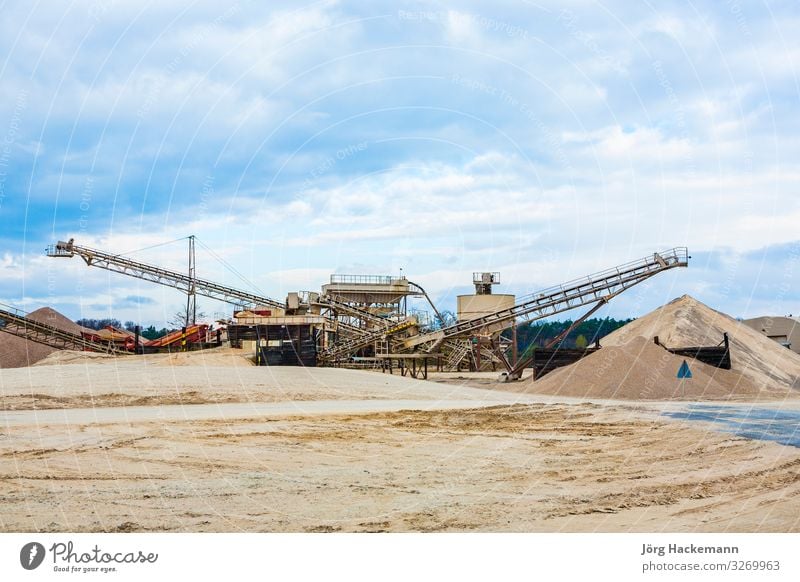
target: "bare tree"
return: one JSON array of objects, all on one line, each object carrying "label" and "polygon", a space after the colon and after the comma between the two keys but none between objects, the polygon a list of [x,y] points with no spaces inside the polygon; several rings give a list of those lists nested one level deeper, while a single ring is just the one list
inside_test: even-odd
[{"label": "bare tree", "polygon": [[[169,326],[178,329],[187,326],[187,315],[185,311],[179,311],[167,322]],[[207,317],[205,312],[198,312],[196,316],[196,321],[201,321]]]}]

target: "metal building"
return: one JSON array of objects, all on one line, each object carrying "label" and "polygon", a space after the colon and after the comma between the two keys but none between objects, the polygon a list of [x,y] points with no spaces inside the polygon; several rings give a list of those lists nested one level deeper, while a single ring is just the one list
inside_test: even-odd
[{"label": "metal building", "polygon": [[744,320],[743,323],[747,326],[765,335],[771,339],[790,349],[796,353],[800,353],[800,318],[791,316],[763,316]]},{"label": "metal building", "polygon": [[[446,363],[446,370],[457,370],[466,363],[472,371],[495,370],[497,366],[504,364],[502,354],[511,348],[511,359],[512,365],[516,363],[516,327],[515,320],[511,319],[502,328],[476,333],[460,341],[460,349],[454,352]],[[462,295],[457,296],[457,321],[464,322],[485,317],[494,313],[513,308],[516,300],[515,294],[493,294],[493,286],[500,284],[500,272],[473,272],[474,294]],[[503,329],[512,328],[512,340],[500,336]]]},{"label": "metal building", "polygon": [[418,290],[413,287],[405,277],[396,277],[385,275],[364,275],[332,274],[329,283],[322,286],[322,295],[350,305],[382,318],[389,318],[406,314],[407,309],[407,297],[420,294]]},{"label": "metal building", "polygon": [[234,317],[228,328],[228,337],[233,347],[240,347],[254,354],[257,365],[317,366],[317,355],[327,344],[333,331],[330,321],[321,315],[319,308],[311,304],[297,293],[290,293],[287,297],[285,307],[262,306],[234,312]]}]

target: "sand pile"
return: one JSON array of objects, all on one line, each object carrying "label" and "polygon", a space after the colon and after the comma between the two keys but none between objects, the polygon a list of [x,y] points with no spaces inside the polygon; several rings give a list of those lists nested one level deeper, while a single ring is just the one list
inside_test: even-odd
[{"label": "sand pile", "polygon": [[[646,400],[783,398],[797,394],[792,388],[800,388],[800,357],[730,317],[714,310],[689,296],[683,296],[614,332],[602,340],[603,349],[570,366],[559,369],[528,386],[528,391],[539,393],[581,397]],[[669,347],[713,346],[721,342],[723,332],[728,332],[731,342],[732,370],[722,370],[690,358],[686,359],[694,376],[690,379],[677,379],[677,373],[685,357],[674,355],[653,343],[653,337],[658,336],[661,343]]]},{"label": "sand pile", "polygon": [[674,355],[645,338],[637,336],[626,344],[619,346],[608,346],[572,365],[555,370],[531,385],[529,391],[538,393],[591,398],[608,398],[638,400],[707,399],[752,398],[760,395],[760,390],[747,378],[740,373],[732,370],[724,370],[709,366],[692,359],[687,359],[693,378],[682,380],[677,378],[677,373],[685,358]]},{"label": "sand pile", "polygon": [[35,321],[55,327],[63,331],[74,333],[80,333],[87,330],[55,310],[48,307],[43,307],[27,315],[27,317]]},{"label": "sand pile", "polygon": [[104,353],[83,351],[65,350],[56,350],[44,358],[31,365],[36,366],[71,365],[80,364],[101,363],[116,360],[117,356]]},{"label": "sand pile", "polygon": [[160,354],[147,356],[149,362],[158,366],[203,366],[248,367],[256,365],[250,352],[234,348],[218,347],[199,351],[181,352],[169,354]]},{"label": "sand pile", "polygon": [[[57,350],[48,346],[28,341],[4,332],[0,332],[0,368],[11,368],[28,366],[43,359]],[[53,309],[46,307],[27,314],[30,319],[53,326],[65,331],[79,333],[84,329]]]},{"label": "sand pile", "polygon": [[800,355],[783,347],[742,323],[709,307],[690,296],[684,295],[603,338],[602,345],[606,347],[622,346],[638,335],[652,341],[653,336],[658,336],[661,343],[669,347],[709,346],[716,345],[722,340],[723,332],[728,332],[731,342],[732,370],[740,373],[759,389],[769,391],[795,388],[800,390]]},{"label": "sand pile", "polygon": [[240,349],[220,347],[203,350],[171,353],[120,356],[101,353],[66,350],[56,351],[32,365],[40,366],[80,365],[93,364],[117,364],[123,362],[127,364],[138,362],[149,366],[168,367],[196,366],[203,367],[248,367],[256,365],[251,354]]}]

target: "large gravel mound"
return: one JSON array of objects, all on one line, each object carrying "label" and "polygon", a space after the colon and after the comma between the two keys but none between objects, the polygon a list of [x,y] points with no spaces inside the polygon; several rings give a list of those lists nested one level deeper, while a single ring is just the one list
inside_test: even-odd
[{"label": "large gravel mound", "polygon": [[[669,400],[673,399],[706,400],[781,398],[797,394],[794,390],[800,388],[800,356],[767,338],[732,318],[712,309],[688,295],[679,298],[603,338],[602,349],[572,365],[561,368],[534,382],[528,391],[538,393],[580,397],[643,400]],[[732,360],[732,370],[722,370],[689,358],[687,362],[692,372],[692,379],[678,379],[677,374],[684,359],[655,344],[652,339],[657,335],[661,344],[673,348],[718,345],[725,331],[729,334]]]},{"label": "large gravel mound", "polygon": [[[57,351],[56,349],[39,343],[29,341],[7,333],[0,332],[0,368],[13,368],[30,366]],[[30,313],[26,316],[35,321],[47,324],[72,333],[79,333],[84,329],[58,312],[48,307],[44,307]]]},{"label": "large gravel mound", "polygon": [[622,346],[638,335],[650,340],[657,335],[661,343],[669,347],[710,346],[718,344],[722,339],[723,332],[727,332],[731,341],[732,369],[739,372],[761,390],[771,390],[792,388],[800,389],[800,356],[726,314],[717,311],[688,295],[684,295],[614,332],[601,340],[604,346]]}]

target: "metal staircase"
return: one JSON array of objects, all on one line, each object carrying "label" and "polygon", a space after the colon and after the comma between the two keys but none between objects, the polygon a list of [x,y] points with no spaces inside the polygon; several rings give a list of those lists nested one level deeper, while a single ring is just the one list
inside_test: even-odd
[{"label": "metal staircase", "polygon": [[452,346],[452,350],[448,356],[443,367],[445,371],[458,371],[459,366],[463,359],[471,351],[471,345],[469,340],[462,340],[452,340],[448,343]]},{"label": "metal staircase", "polygon": [[369,331],[364,329],[340,320],[335,322],[338,331],[344,335],[348,337],[359,337],[365,335]]},{"label": "metal staircase", "polygon": [[368,311],[354,306],[341,300],[334,296],[324,295],[319,297],[315,303],[319,305],[356,318],[368,323],[373,327],[384,329],[392,326],[393,322],[385,318],[383,318]]},{"label": "metal staircase", "polygon": [[325,360],[335,360],[342,357],[351,355],[359,350],[384,340],[391,336],[406,330],[417,325],[417,321],[415,317],[410,317],[405,320],[400,322],[395,322],[391,327],[378,329],[367,333],[359,337],[351,338],[341,342],[338,342],[320,354],[320,357]]}]

